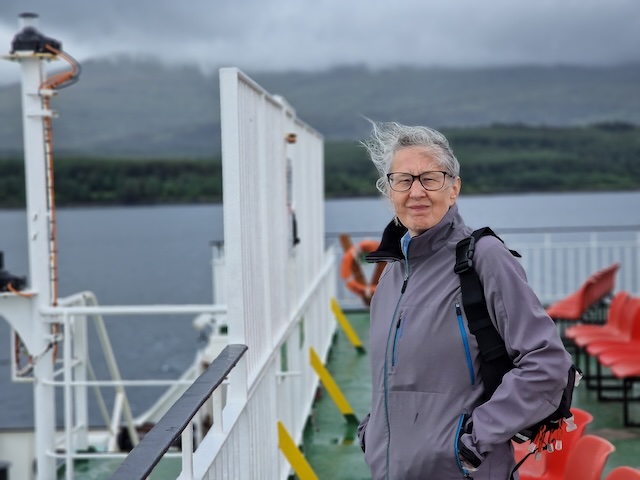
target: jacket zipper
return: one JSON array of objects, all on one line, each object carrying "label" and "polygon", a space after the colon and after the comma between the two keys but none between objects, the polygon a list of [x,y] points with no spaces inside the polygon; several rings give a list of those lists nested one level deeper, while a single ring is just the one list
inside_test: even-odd
[{"label": "jacket zipper", "polygon": [[402,295],[401,295],[396,306],[390,328],[386,344],[384,364],[384,391],[385,411],[385,415],[388,437],[386,448],[386,479],[389,480],[390,451],[391,435],[389,413],[389,388],[388,383],[389,367],[388,363],[389,351],[388,353],[390,340],[395,324],[396,324],[395,319],[398,315],[399,308]]},{"label": "jacket zipper", "polygon": [[[405,275],[400,296],[397,303],[389,330],[385,349],[384,366],[384,393],[386,425],[387,426],[388,438],[386,448],[386,462],[385,476],[387,480],[389,479],[390,451],[391,437],[389,413],[389,388],[388,384],[389,366],[389,346],[394,328],[395,325],[396,329],[396,335],[401,322],[401,318],[398,314],[401,301],[407,286],[410,272],[408,257],[406,261]],[[393,348],[395,350],[395,339]],[[395,353],[393,350],[392,352],[393,356]],[[396,317],[399,320],[396,322]]]},{"label": "jacket zipper", "polygon": [[[392,349],[391,367],[394,368],[396,364],[397,350],[397,344],[399,336],[401,335],[402,317],[400,314],[396,323],[395,321],[395,331]],[[407,259],[406,264],[405,275],[403,283],[401,289],[401,295],[398,301],[398,306],[402,297],[405,292],[407,286],[409,275],[409,265]],[[394,313],[394,321],[397,314],[397,307]],[[391,334],[391,330],[390,328],[388,342]],[[386,363],[386,356],[385,358],[385,365]]]},{"label": "jacket zipper", "polygon": [[467,364],[471,382],[471,385],[475,385],[475,377],[473,365],[471,357],[470,349],[462,316],[461,308],[459,304],[455,302],[455,310],[461,335],[466,357]]}]

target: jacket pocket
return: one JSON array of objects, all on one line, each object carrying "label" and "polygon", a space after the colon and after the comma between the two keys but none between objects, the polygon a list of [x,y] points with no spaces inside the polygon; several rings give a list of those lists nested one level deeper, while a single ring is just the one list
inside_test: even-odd
[{"label": "jacket pocket", "polygon": [[360,448],[361,448],[364,453],[366,450],[366,444],[365,440],[366,428],[368,424],[370,417],[370,413],[368,413],[366,417],[361,421],[357,429],[357,434],[359,441]]},{"label": "jacket pocket", "polygon": [[464,478],[471,478],[471,473],[477,470],[481,463],[481,461],[461,440],[463,434],[470,433],[472,428],[472,424],[468,422],[471,418],[469,414],[462,414],[459,420],[454,441],[454,452],[457,465]]},{"label": "jacket pocket", "polygon": [[463,467],[460,457],[459,448],[460,437],[462,436],[463,432],[464,425],[468,415],[464,414],[459,417],[458,426],[456,430],[456,434],[454,440],[453,451],[455,460],[461,473],[465,476],[468,476],[469,472]]},{"label": "jacket pocket", "polygon": [[404,327],[406,322],[401,315],[400,315],[396,323],[393,342],[392,351],[391,367],[394,368],[396,367],[398,357],[399,341],[403,335]]}]

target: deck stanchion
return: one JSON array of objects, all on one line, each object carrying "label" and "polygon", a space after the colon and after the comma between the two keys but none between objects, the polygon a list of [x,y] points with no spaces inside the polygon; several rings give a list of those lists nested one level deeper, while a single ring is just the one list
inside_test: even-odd
[{"label": "deck stanchion", "polygon": [[277,424],[278,428],[278,444],[280,449],[293,469],[297,476],[301,480],[318,480],[317,476],[298,447],[293,439],[286,429],[282,422],[278,420]]},{"label": "deck stanchion", "polygon": [[331,302],[331,309],[335,316],[337,321],[345,333],[347,337],[354,347],[360,353],[365,353],[366,351],[360,339],[343,312],[336,299],[332,297]]},{"label": "deck stanchion", "polygon": [[359,424],[359,421],[355,415],[353,409],[333,378],[314,349],[310,346],[310,361],[311,365],[318,375],[322,383],[328,392],[330,396],[342,414],[349,423]]}]

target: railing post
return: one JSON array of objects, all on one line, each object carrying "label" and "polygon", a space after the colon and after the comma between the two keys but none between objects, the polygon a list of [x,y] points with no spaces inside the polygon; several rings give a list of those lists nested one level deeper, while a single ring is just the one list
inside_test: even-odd
[{"label": "railing post", "polygon": [[636,264],[633,270],[633,280],[632,285],[630,285],[631,292],[637,295],[640,295],[640,232],[636,232],[636,239],[635,252]]},{"label": "railing post", "polygon": [[193,473],[193,454],[194,450],[193,437],[193,421],[190,420],[181,435],[182,459],[182,464],[181,479],[190,480],[194,478]]},{"label": "railing post", "polygon": [[74,417],[72,413],[72,396],[73,394],[71,385],[72,375],[71,341],[69,315],[65,314],[63,317],[63,322],[65,338],[63,344],[63,373],[65,382],[64,389],[64,416],[65,440],[66,444],[65,453],[65,475],[67,480],[73,480],[74,474],[74,466],[73,455],[75,451],[75,443],[73,440],[73,425]]},{"label": "railing post", "polygon": [[[545,232],[543,242],[542,263],[544,267],[545,272],[550,272],[552,267],[551,257],[553,250],[552,245],[551,234]],[[539,288],[545,298],[546,297],[550,296],[551,292],[549,287],[550,279],[545,278],[541,283]]]},{"label": "railing post", "polygon": [[212,422],[212,431],[216,434],[222,435],[224,432],[223,418],[222,414],[223,408],[223,401],[222,397],[221,388],[214,390],[212,397],[212,410],[211,414]]},{"label": "railing post", "polygon": [[596,271],[598,268],[598,238],[596,232],[590,232],[590,254],[591,254],[589,271]]},{"label": "railing post", "polygon": [[246,345],[228,345],[204,372],[170,408],[166,413],[133,449],[113,475],[111,480],[142,480],[148,477],[163,456],[180,436],[182,436],[183,459],[183,474],[180,478],[193,479],[193,419],[213,392],[219,387],[244,355],[247,349]]}]

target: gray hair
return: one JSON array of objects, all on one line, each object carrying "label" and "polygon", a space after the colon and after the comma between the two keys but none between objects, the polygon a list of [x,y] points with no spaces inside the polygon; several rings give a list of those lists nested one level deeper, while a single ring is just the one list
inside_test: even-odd
[{"label": "gray hair", "polygon": [[372,161],[380,175],[375,185],[379,191],[388,196],[389,190],[386,174],[390,173],[391,163],[396,152],[404,148],[413,147],[421,147],[434,154],[436,159],[441,165],[454,179],[459,176],[460,166],[445,136],[436,130],[428,127],[403,125],[396,122],[378,123],[372,121],[372,131],[369,139],[361,143],[367,150]]}]

